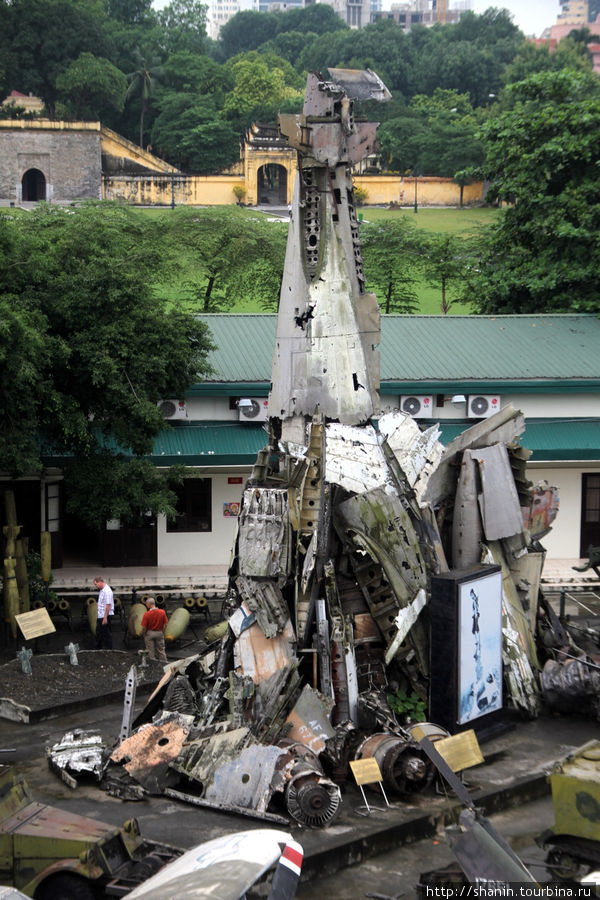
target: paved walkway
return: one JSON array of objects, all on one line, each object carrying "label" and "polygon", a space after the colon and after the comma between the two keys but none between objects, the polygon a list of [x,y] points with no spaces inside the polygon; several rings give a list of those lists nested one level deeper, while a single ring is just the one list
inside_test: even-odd
[{"label": "paved walkway", "polygon": [[[225,593],[227,585],[227,566],[223,565],[125,567],[72,566],[54,570],[52,588],[57,591],[65,590],[71,592],[94,592],[93,578],[102,573],[112,588],[121,592],[130,591],[134,588],[141,590],[186,591],[193,593],[207,592],[208,596]],[[575,571],[573,566],[581,566],[587,563],[587,559],[565,558],[563,559],[546,559],[542,576],[542,584],[548,588],[557,587],[586,588],[600,590],[600,581],[592,569],[582,572]]]}]

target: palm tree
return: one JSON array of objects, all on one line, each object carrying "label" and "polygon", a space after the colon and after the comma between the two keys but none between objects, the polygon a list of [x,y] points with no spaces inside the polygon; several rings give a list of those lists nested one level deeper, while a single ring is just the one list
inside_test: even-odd
[{"label": "palm tree", "polygon": [[154,91],[156,81],[161,79],[164,73],[159,57],[152,57],[149,64],[138,49],[135,50],[135,57],[138,68],[127,75],[129,85],[126,95],[126,102],[133,97],[138,97],[141,103],[139,145],[143,148],[143,134],[144,116],[148,107],[149,99]]}]

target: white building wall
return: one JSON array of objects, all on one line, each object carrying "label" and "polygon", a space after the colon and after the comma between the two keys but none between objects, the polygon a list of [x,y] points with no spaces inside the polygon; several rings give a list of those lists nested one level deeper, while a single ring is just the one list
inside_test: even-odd
[{"label": "white building wall", "polygon": [[[167,524],[165,516],[160,516],[157,523],[157,553],[159,566],[213,565],[220,566],[229,564],[236,531],[237,518],[224,515],[224,505],[241,501],[244,485],[251,472],[250,467],[242,473],[239,469],[221,474],[206,476],[212,479],[212,532],[167,532]],[[228,484],[228,477],[242,478],[242,484]]]},{"label": "white building wall", "polygon": [[530,463],[527,468],[528,477],[535,483],[543,479],[558,488],[560,501],[559,511],[551,532],[541,540],[541,544],[546,548],[548,558],[559,559],[580,558],[581,508],[582,473],[594,473],[600,471],[600,464],[581,462],[560,464],[548,462],[539,463]]}]

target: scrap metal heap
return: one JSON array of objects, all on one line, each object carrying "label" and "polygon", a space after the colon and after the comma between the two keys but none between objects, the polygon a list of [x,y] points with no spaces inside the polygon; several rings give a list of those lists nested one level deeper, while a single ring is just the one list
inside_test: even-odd
[{"label": "scrap metal heap", "polygon": [[375,73],[331,69],[331,80],[309,74],[303,114],[280,117],[281,131],[298,153],[298,170],[278,316],[269,410],[268,443],[259,455],[244,492],[222,634],[200,654],[171,665],[132,730],[113,753],[106,784],[121,797],[127,786],[116,775],[119,764],[147,791],[278,821],[277,799],[298,824],[324,826],[336,819],[350,760],[373,757],[379,762],[386,790],[402,799],[429,786],[434,774],[432,762],[388,704],[387,695],[411,690],[427,704],[429,692],[429,588],[431,576],[492,561],[503,568],[503,662],[509,704],[529,717],[540,711],[539,664],[534,637],[544,551],[536,540],[548,531],[557,509],[556,491],[544,484],[534,488],[524,473],[529,453],[518,444],[526,422],[511,406],[472,426],[444,449],[436,425],[422,432],[413,419],[396,410],[379,414],[379,311],[375,296],[366,292],[350,167],[375,148],[376,125],[355,119],[354,99],[387,100],[390,94]]}]

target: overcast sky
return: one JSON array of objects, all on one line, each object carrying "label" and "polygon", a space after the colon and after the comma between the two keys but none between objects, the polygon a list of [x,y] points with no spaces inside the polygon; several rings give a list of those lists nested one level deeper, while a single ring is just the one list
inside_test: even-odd
[{"label": "overcast sky", "polygon": [[[491,6],[508,9],[513,14],[513,20],[525,34],[539,36],[544,29],[555,23],[557,15],[560,11],[560,0],[474,0],[473,10],[479,14]],[[162,9],[170,0],[153,0],[154,9]],[[393,0],[385,0],[384,7],[388,8]]]},{"label": "overcast sky", "polygon": [[497,2],[490,2],[490,0],[474,0],[473,11],[479,14],[491,6],[508,9],[511,14],[516,25],[527,35],[532,35],[539,37],[544,29],[554,24],[561,9],[559,0],[497,0]]}]

